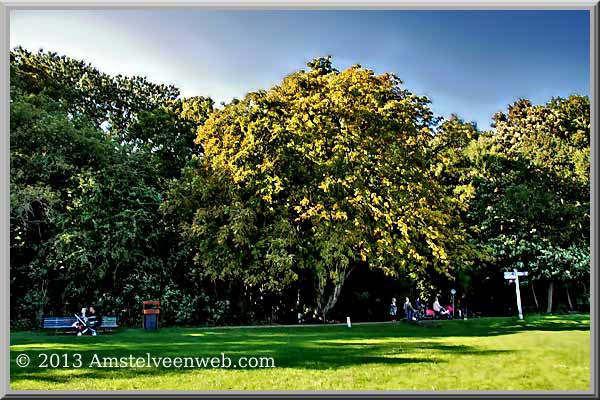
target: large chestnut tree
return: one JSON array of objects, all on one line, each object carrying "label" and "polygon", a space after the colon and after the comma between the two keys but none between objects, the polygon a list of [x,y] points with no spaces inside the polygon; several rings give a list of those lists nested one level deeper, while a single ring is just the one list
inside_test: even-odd
[{"label": "large chestnut tree", "polygon": [[[297,278],[300,271],[310,271],[314,281],[316,308],[325,317],[337,302],[346,279],[355,268],[380,268],[392,276],[401,271],[415,274],[430,269],[449,275],[455,266],[468,263],[471,252],[463,230],[455,224],[455,202],[435,177],[436,155],[432,150],[436,120],[429,108],[429,100],[403,88],[400,79],[391,74],[376,75],[373,71],[356,65],[343,71],[334,70],[328,57],[309,62],[310,70],[294,73],[269,90],[250,93],[241,100],[235,100],[214,113],[198,131],[197,142],[203,150],[195,170],[188,170],[183,189],[173,190],[171,208],[175,209],[196,199],[195,209],[182,224],[182,231],[192,245],[197,263],[210,275],[224,279],[242,279],[249,285],[276,289]],[[212,185],[200,177],[212,176]]]}]

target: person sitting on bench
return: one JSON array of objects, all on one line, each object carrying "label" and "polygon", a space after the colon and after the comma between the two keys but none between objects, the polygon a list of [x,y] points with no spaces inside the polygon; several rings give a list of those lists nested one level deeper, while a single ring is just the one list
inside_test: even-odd
[{"label": "person sitting on bench", "polygon": [[81,311],[79,315],[75,315],[77,319],[72,325],[77,331],[77,336],[81,336],[86,328],[87,315],[87,310],[84,306],[81,310]]},{"label": "person sitting on bench", "polygon": [[89,314],[87,316],[87,322],[86,322],[92,336],[96,336],[97,334],[97,328],[100,327],[101,323],[101,318],[96,312],[93,306],[90,306],[88,310]]}]

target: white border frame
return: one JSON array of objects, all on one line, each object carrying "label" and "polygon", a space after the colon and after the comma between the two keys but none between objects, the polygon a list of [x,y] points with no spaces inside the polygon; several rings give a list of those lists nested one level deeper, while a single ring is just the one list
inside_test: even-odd
[{"label": "white border frame", "polygon": [[[92,398],[133,397],[149,398],[206,397],[234,398],[251,397],[320,397],[337,398],[358,397],[396,398],[405,397],[454,397],[461,398],[484,397],[557,397],[598,398],[596,377],[597,365],[597,327],[596,308],[598,228],[597,215],[598,194],[596,189],[598,184],[597,167],[597,106],[596,102],[597,84],[597,70],[598,0],[578,0],[570,1],[548,0],[531,0],[523,2],[516,0],[508,0],[497,2],[486,0],[420,0],[416,1],[380,0],[370,2],[363,0],[262,0],[242,1],[224,0],[220,1],[178,0],[172,2],[157,0],[101,1],[53,0],[0,0],[0,128],[0,227],[2,234],[0,245],[0,286],[1,290],[0,323],[0,394],[3,398],[30,397],[43,398],[88,397]],[[590,182],[591,186],[590,249],[591,253],[590,290],[590,391],[585,391],[261,391],[45,391],[11,391],[9,387],[10,371],[10,281],[9,277],[10,249],[10,234],[9,217],[10,213],[9,162],[9,89],[10,11],[22,9],[179,9],[213,9],[270,10],[276,9],[321,10],[329,9],[450,10],[524,10],[578,9],[590,11],[590,64],[591,138]]]}]

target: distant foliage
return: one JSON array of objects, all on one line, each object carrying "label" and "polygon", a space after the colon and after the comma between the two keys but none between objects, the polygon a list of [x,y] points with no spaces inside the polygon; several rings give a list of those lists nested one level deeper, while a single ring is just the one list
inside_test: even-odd
[{"label": "distant foliage", "polygon": [[33,94],[43,94],[60,102],[66,111],[73,115],[85,116],[97,126],[106,126],[118,137],[125,134],[128,128],[140,112],[155,110],[170,100],[179,98],[179,90],[173,86],[159,85],[149,82],[143,77],[110,76],[99,71],[90,64],[51,52],[40,51],[34,54],[20,47],[11,51],[11,88],[20,89]]},{"label": "distant foliage", "polygon": [[11,289],[16,298],[25,300],[12,303],[11,319],[36,321],[46,313],[70,314],[84,305],[97,304],[105,312],[121,316],[123,323],[139,321],[139,309],[142,300],[159,298],[172,271],[169,267],[176,244],[164,227],[159,208],[163,200],[162,186],[178,175],[192,155],[200,152],[194,142],[196,129],[212,110],[212,101],[207,98],[179,99],[177,88],[148,83],[144,78],[111,77],[82,62],[44,52],[33,54],[17,48],[11,55]]},{"label": "distant foliage", "polygon": [[[143,77],[108,76],[87,63],[49,52],[32,53],[18,47],[11,52],[10,160],[11,318],[13,329],[35,325],[43,315],[70,315],[82,306],[98,305],[102,313],[119,315],[122,324],[140,326],[142,300],[161,300],[163,325],[209,325],[298,321],[298,312],[305,321],[321,321],[351,314],[353,307],[373,319],[385,314],[390,297],[419,296],[426,302],[454,288],[481,303],[502,293],[502,271],[516,269],[529,271],[528,282],[548,286],[550,300],[554,282],[565,288],[570,308],[588,294],[590,250],[590,106],[588,97],[557,98],[541,106],[522,99],[494,117],[494,128],[486,133],[455,115],[446,120],[433,115],[428,98],[410,92],[394,74],[378,74],[358,64],[340,72],[329,58],[317,58],[276,85],[215,108],[210,97],[181,98],[176,87],[149,82]],[[568,289],[579,293],[572,303]]]}]

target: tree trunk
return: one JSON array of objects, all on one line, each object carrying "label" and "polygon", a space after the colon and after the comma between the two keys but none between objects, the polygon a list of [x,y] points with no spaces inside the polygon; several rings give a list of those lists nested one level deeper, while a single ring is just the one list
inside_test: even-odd
[{"label": "tree trunk", "polygon": [[533,282],[532,281],[531,286],[532,292],[534,301],[536,306],[536,308],[539,312],[539,308],[540,309],[538,300],[536,294]]},{"label": "tree trunk", "polygon": [[41,323],[43,321],[43,317],[47,299],[46,297],[48,286],[48,282],[45,278],[42,282],[41,293],[41,295],[37,317],[37,323]]},{"label": "tree trunk", "polygon": [[553,281],[550,281],[548,288],[548,303],[546,313],[551,313],[552,311],[553,290],[554,283]]},{"label": "tree trunk", "polygon": [[327,301],[324,305],[325,297],[325,291],[326,281],[321,277],[317,277],[317,303],[319,310],[318,310],[323,319],[324,324],[326,321],[327,315],[335,306],[338,300],[345,282],[355,267],[351,267],[348,271],[339,271],[333,290],[327,299]]},{"label": "tree trunk", "polygon": [[567,299],[570,311],[572,311],[574,310],[570,295],[569,290],[568,284],[566,287],[566,291]]},{"label": "tree trunk", "polygon": [[333,308],[337,302],[341,293],[341,291],[343,284],[344,279],[343,278],[340,282],[335,285],[333,290],[329,297],[327,302],[323,309],[323,317],[324,321],[326,320],[326,316]]},{"label": "tree trunk", "polygon": [[317,276],[316,283],[317,284],[316,291],[316,296],[317,314],[323,318],[323,323],[324,321],[323,305],[325,288],[327,282],[325,277],[322,276],[318,274]]}]

